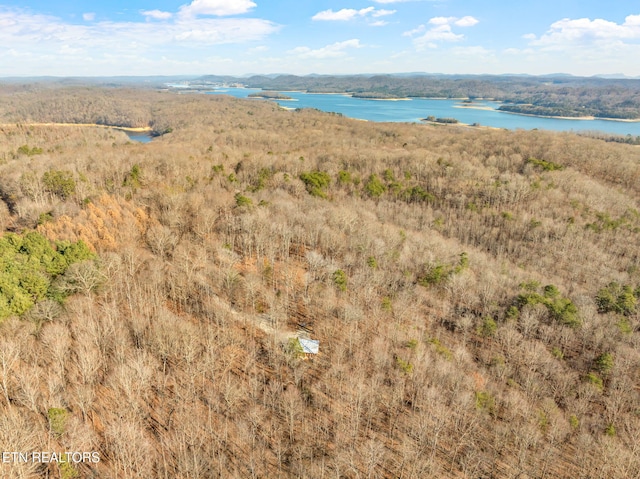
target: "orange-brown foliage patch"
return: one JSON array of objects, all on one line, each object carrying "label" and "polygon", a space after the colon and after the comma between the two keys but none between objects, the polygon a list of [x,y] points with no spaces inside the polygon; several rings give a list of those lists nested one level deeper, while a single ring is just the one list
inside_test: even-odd
[{"label": "orange-brown foliage patch", "polygon": [[93,202],[88,204],[75,220],[64,214],[55,220],[38,226],[38,231],[45,235],[52,240],[66,240],[73,241],[82,240],[91,248],[96,251],[114,251],[123,245],[137,242],[140,237],[148,228],[150,221],[146,213],[140,208],[122,199],[105,194]]}]

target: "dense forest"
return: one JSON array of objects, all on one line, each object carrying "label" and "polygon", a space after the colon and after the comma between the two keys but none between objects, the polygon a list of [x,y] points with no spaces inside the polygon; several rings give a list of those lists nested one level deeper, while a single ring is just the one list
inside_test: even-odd
[{"label": "dense forest", "polygon": [[[45,84],[5,85],[0,86],[0,123],[53,123],[92,124],[122,127],[151,127],[153,132],[159,134],[165,131],[167,127],[168,115],[155,115],[156,106],[148,96],[152,90],[140,87],[127,89],[117,88],[100,88],[100,94],[96,94],[96,87],[87,86],[65,87],[44,83]],[[64,96],[58,93],[64,91]],[[141,95],[147,96],[144,100]]]},{"label": "dense forest", "polygon": [[350,93],[356,97],[369,98],[391,98],[414,97],[443,98],[491,98],[505,103],[499,109],[511,112],[547,116],[584,117],[588,116],[618,119],[640,119],[640,79],[608,79],[593,77],[588,78],[567,76],[517,76],[501,75],[497,76],[447,75],[404,75],[304,76],[282,75],[277,77],[256,76],[248,78],[205,76],[201,80],[207,82],[239,82],[251,87],[273,90],[300,90],[315,93]]},{"label": "dense forest", "polygon": [[[6,87],[0,94],[0,444],[2,451],[96,451],[100,461],[0,463],[2,476],[26,478],[247,478],[627,478],[640,476],[640,147],[564,133],[459,128],[455,125],[370,123],[312,110],[285,111],[274,104],[213,95],[178,95],[154,90]],[[94,123],[156,128],[165,134],[146,144],[131,142],[124,132],[113,129],[44,123]],[[319,354],[304,355],[297,338],[319,340]]]}]

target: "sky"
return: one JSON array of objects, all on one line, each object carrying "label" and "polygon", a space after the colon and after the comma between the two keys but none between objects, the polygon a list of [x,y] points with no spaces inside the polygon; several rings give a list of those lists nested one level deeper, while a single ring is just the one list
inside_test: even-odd
[{"label": "sky", "polygon": [[236,75],[283,73],[303,75],[418,72],[460,74],[535,74],[566,73],[577,75],[616,74],[640,76],[640,0],[315,0],[105,0],[101,1],[59,0],[0,0],[0,76],[23,76],[199,75],[203,74]]}]

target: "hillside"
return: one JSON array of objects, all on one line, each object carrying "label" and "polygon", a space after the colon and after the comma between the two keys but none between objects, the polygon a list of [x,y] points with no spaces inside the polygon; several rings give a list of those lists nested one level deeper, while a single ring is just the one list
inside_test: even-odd
[{"label": "hillside", "polygon": [[[562,133],[468,129],[453,126],[362,122],[313,110],[284,111],[272,102],[244,101],[216,95],[178,95],[166,92],[61,88],[54,93],[24,89],[0,94],[0,264],[0,444],[3,451],[98,451],[101,461],[74,464],[0,463],[0,471],[12,477],[153,478],[157,477],[288,478],[627,478],[640,476],[640,313],[640,148]],[[136,127],[150,126],[167,133],[146,144],[132,143],[123,131],[77,126],[31,126],[36,122],[102,123]],[[300,334],[320,341],[320,354],[304,359],[291,339]]]}]

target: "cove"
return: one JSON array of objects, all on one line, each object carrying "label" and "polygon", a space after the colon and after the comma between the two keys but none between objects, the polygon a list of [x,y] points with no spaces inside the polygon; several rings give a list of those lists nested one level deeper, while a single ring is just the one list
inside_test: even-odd
[{"label": "cove", "polygon": [[[498,111],[500,103],[491,101],[475,101],[472,108],[464,106],[462,100],[416,98],[396,100],[378,100],[355,98],[345,94],[319,94],[282,91],[292,100],[277,100],[278,104],[285,108],[315,108],[323,111],[339,113],[351,118],[380,122],[419,122],[430,115],[439,118],[454,118],[463,123],[507,129],[543,129],[557,131],[597,131],[620,135],[640,136],[640,122],[630,122],[606,120],[578,120],[527,116]],[[229,88],[216,89],[206,93],[231,95],[237,98],[247,98],[249,94],[262,91],[260,89],[242,88]]]}]

